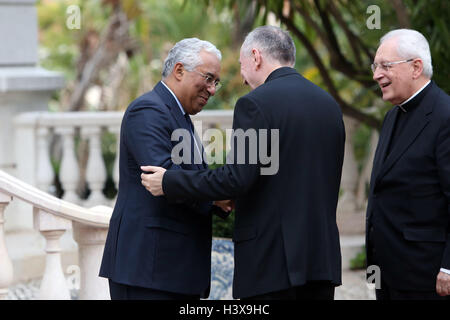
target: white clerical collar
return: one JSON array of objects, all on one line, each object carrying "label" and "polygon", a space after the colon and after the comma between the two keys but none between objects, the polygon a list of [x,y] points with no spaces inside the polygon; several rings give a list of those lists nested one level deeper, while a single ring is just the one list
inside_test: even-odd
[{"label": "white clerical collar", "polygon": [[173,96],[175,99],[184,117],[185,113],[185,112],[180,102],[176,96],[170,88],[162,81],[161,82],[169,91]]},{"label": "white clerical collar", "polygon": [[421,92],[431,81],[430,79],[426,84],[417,91],[409,98],[400,104],[399,103],[399,108],[402,109],[403,112],[407,112],[402,106],[411,100]]}]

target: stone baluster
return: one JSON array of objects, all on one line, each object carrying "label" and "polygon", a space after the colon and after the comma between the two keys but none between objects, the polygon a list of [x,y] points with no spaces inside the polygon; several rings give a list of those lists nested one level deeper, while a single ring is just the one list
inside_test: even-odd
[{"label": "stone baluster", "polygon": [[105,300],[110,299],[108,281],[104,278],[99,278],[98,273],[99,271],[108,230],[108,228],[94,227],[75,222],[73,222],[74,238],[78,245],[79,261],[81,273],[79,299],[82,300]]},{"label": "stone baluster", "polygon": [[55,130],[56,133],[61,135],[63,142],[63,150],[61,163],[59,175],[60,180],[64,190],[64,194],[63,199],[69,202],[78,204],[80,201],[80,199],[76,192],[77,186],[79,179],[80,172],[78,164],[75,153],[74,137],[75,129],[74,127],[57,127]]},{"label": "stone baluster", "polygon": [[89,198],[85,201],[85,206],[90,207],[101,204],[105,204],[107,201],[103,193],[103,189],[107,178],[106,173],[106,169],[103,157],[102,158],[101,139],[101,127],[88,126],[90,127],[82,127],[82,137],[89,139],[89,156],[86,171],[86,180],[91,191]]},{"label": "stone baluster", "polygon": [[374,128],[371,133],[370,142],[370,150],[368,156],[367,156],[359,178],[358,186],[356,194],[356,199],[357,209],[361,210],[365,210],[367,206],[367,196],[366,191],[369,187],[374,158],[379,137],[378,131]]},{"label": "stone baluster", "polygon": [[341,186],[343,193],[339,200],[338,211],[341,212],[354,213],[356,209],[356,192],[358,181],[358,167],[354,155],[353,137],[359,123],[355,120],[344,115],[344,120],[346,132],[345,151],[342,172]]},{"label": "stone baluster", "polygon": [[48,141],[50,132],[49,128],[45,127],[40,127],[37,131],[37,167],[36,179],[38,188],[48,193],[49,188],[52,184],[54,179],[54,172],[51,164],[50,155],[50,150]]},{"label": "stone baluster", "polygon": [[36,229],[42,234],[46,241],[46,262],[45,269],[39,293],[38,299],[43,300],[71,300],[70,294],[61,264],[61,254],[60,239],[66,230],[71,229],[71,221],[51,214],[35,207],[33,211],[34,215],[34,224]]},{"label": "stone baluster", "polygon": [[[108,128],[109,132],[115,134],[116,138],[116,154],[114,162],[113,171],[113,180],[115,184],[117,190],[118,190],[119,184],[119,168],[120,148],[120,127],[116,126],[112,126]],[[111,205],[114,206],[116,201],[117,195],[116,198],[112,200],[112,201]]]},{"label": "stone baluster", "polygon": [[0,193],[0,300],[6,299],[8,292],[8,288],[11,284],[13,280],[13,269],[11,260],[9,257],[5,242],[4,227],[4,211],[6,207],[12,199],[11,197]]}]

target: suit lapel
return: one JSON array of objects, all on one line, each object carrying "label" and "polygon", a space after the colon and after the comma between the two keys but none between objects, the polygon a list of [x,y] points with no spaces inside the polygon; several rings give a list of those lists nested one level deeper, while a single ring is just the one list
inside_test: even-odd
[{"label": "suit lapel", "polygon": [[[191,128],[179,107],[175,99],[168,89],[161,82],[157,82],[159,83],[153,89],[160,97],[169,109],[172,115],[177,123],[179,128],[187,129],[190,134]],[[195,145],[193,140],[191,138],[191,159],[194,160],[194,156],[193,152],[197,152]],[[192,161],[193,163],[189,165],[193,168],[202,169],[201,165],[196,164]]]},{"label": "suit lapel", "polygon": [[393,131],[394,127],[398,114],[398,107],[392,110],[392,114],[387,118],[383,129],[380,135],[380,139],[377,151],[376,151],[374,163],[373,172],[371,179],[372,183],[371,185],[373,190],[375,185],[375,181],[378,180],[379,174],[386,156],[387,149],[392,136]]},{"label": "suit lapel", "polygon": [[159,83],[154,87],[154,91],[156,91],[171,112],[179,127],[189,130],[191,130],[190,129],[174,97],[173,96],[165,86],[161,82],[157,82]]},{"label": "suit lapel", "polygon": [[406,126],[395,145],[392,149],[385,162],[381,166],[380,171],[377,176],[377,182],[385,175],[414,142],[429,122],[430,115],[432,111],[433,102],[435,97],[434,90],[430,90],[430,92],[426,95],[409,120]]}]

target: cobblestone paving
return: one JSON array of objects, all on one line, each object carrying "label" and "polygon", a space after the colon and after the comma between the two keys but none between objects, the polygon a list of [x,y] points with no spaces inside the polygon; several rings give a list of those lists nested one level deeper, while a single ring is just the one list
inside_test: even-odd
[{"label": "cobblestone paving", "polygon": [[[342,278],[343,280],[343,285],[337,288],[335,294],[335,300],[374,300],[375,298],[374,290],[368,288],[365,282],[365,271],[347,271],[349,270],[343,272]],[[7,299],[12,300],[33,300],[37,299],[41,280],[39,279],[17,284],[11,287],[10,288]],[[75,290],[71,290],[72,299],[77,299],[79,293]]]},{"label": "cobblestone paving", "polygon": [[366,275],[365,270],[353,271],[345,270],[342,275],[342,285],[336,288],[335,295],[335,300],[375,300],[375,294],[374,289],[368,287],[365,279]]},{"label": "cobblestone paving", "polygon": [[41,280],[40,279],[38,280],[34,280],[17,284],[9,288],[8,297],[7,295],[7,300],[34,300],[38,296],[39,288]]},{"label": "cobblestone paving", "polygon": [[[29,281],[17,284],[9,288],[8,297],[7,295],[7,300],[37,300],[38,298],[39,290],[41,282],[41,279],[35,279]],[[72,300],[78,300],[78,290],[70,290]]]}]

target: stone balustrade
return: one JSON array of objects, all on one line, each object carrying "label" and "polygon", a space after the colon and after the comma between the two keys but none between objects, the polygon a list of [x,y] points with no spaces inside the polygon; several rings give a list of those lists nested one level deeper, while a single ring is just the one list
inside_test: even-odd
[{"label": "stone balustrade", "polygon": [[[113,206],[115,199],[107,199],[103,193],[107,177],[106,165],[102,155],[101,136],[107,132],[115,136],[117,150],[119,150],[119,140],[120,128],[123,112],[32,112],[21,114],[15,118],[17,172],[16,176],[44,191],[49,192],[55,180],[55,174],[51,161],[50,142],[55,136],[59,136],[61,140],[61,155],[59,171],[59,179],[63,192],[62,200],[88,207],[92,207],[96,205],[106,205]],[[204,111],[193,117],[193,122],[197,129],[203,131],[212,127],[217,127],[223,129],[228,129],[232,127],[232,110],[213,110]],[[77,138],[88,142],[88,157],[84,175],[90,194],[87,199],[83,199],[77,192],[79,181],[81,177],[80,164],[75,151],[75,142]],[[116,150],[112,175],[114,183],[117,189],[119,176],[119,154]],[[30,178],[30,173],[35,175]],[[34,169],[30,170],[31,165]]]},{"label": "stone balustrade", "polygon": [[74,228],[74,239],[78,245],[78,253],[80,269],[80,299],[109,299],[108,283],[106,279],[98,277],[98,273],[109,223],[113,208],[101,206],[88,209],[57,198],[30,185],[0,170],[0,299],[5,299],[8,293],[8,288],[13,282],[13,267],[5,244],[4,233],[4,211],[12,201],[17,199],[30,204],[33,208],[34,227],[45,239],[45,250],[46,258],[45,269],[41,284],[39,298],[43,300],[52,299],[64,300],[70,298],[70,293],[61,263],[61,255],[60,238],[70,228]]},{"label": "stone balustrade", "polygon": [[[86,207],[92,207],[98,205],[104,205],[113,206],[115,199],[107,199],[103,192],[107,178],[106,165],[102,155],[102,136],[107,132],[115,137],[115,149],[119,150],[119,142],[120,126],[123,112],[30,112],[21,114],[14,119],[17,169],[15,176],[24,181],[36,186],[45,191],[50,191],[54,182],[55,174],[51,163],[50,148],[50,140],[59,135],[61,153],[59,161],[59,179],[63,193],[62,199]],[[371,142],[372,148],[363,172],[359,175],[357,164],[353,155],[353,136],[359,124],[354,120],[344,116],[347,136],[341,187],[342,195],[339,202],[338,211],[339,219],[355,220],[354,213],[364,210],[365,189],[368,182],[376,139]],[[200,137],[206,139],[211,138],[204,131],[211,128],[228,129],[232,127],[233,110],[205,110],[192,117],[193,122]],[[85,140],[88,144],[88,157],[84,170],[80,171],[80,164],[75,151],[75,144]],[[119,154],[116,150],[114,162],[110,175],[117,190],[119,175]],[[80,181],[83,177],[90,192],[88,199],[83,199],[77,191]],[[361,215],[356,218],[359,222],[356,233],[363,232],[364,220]]]}]

